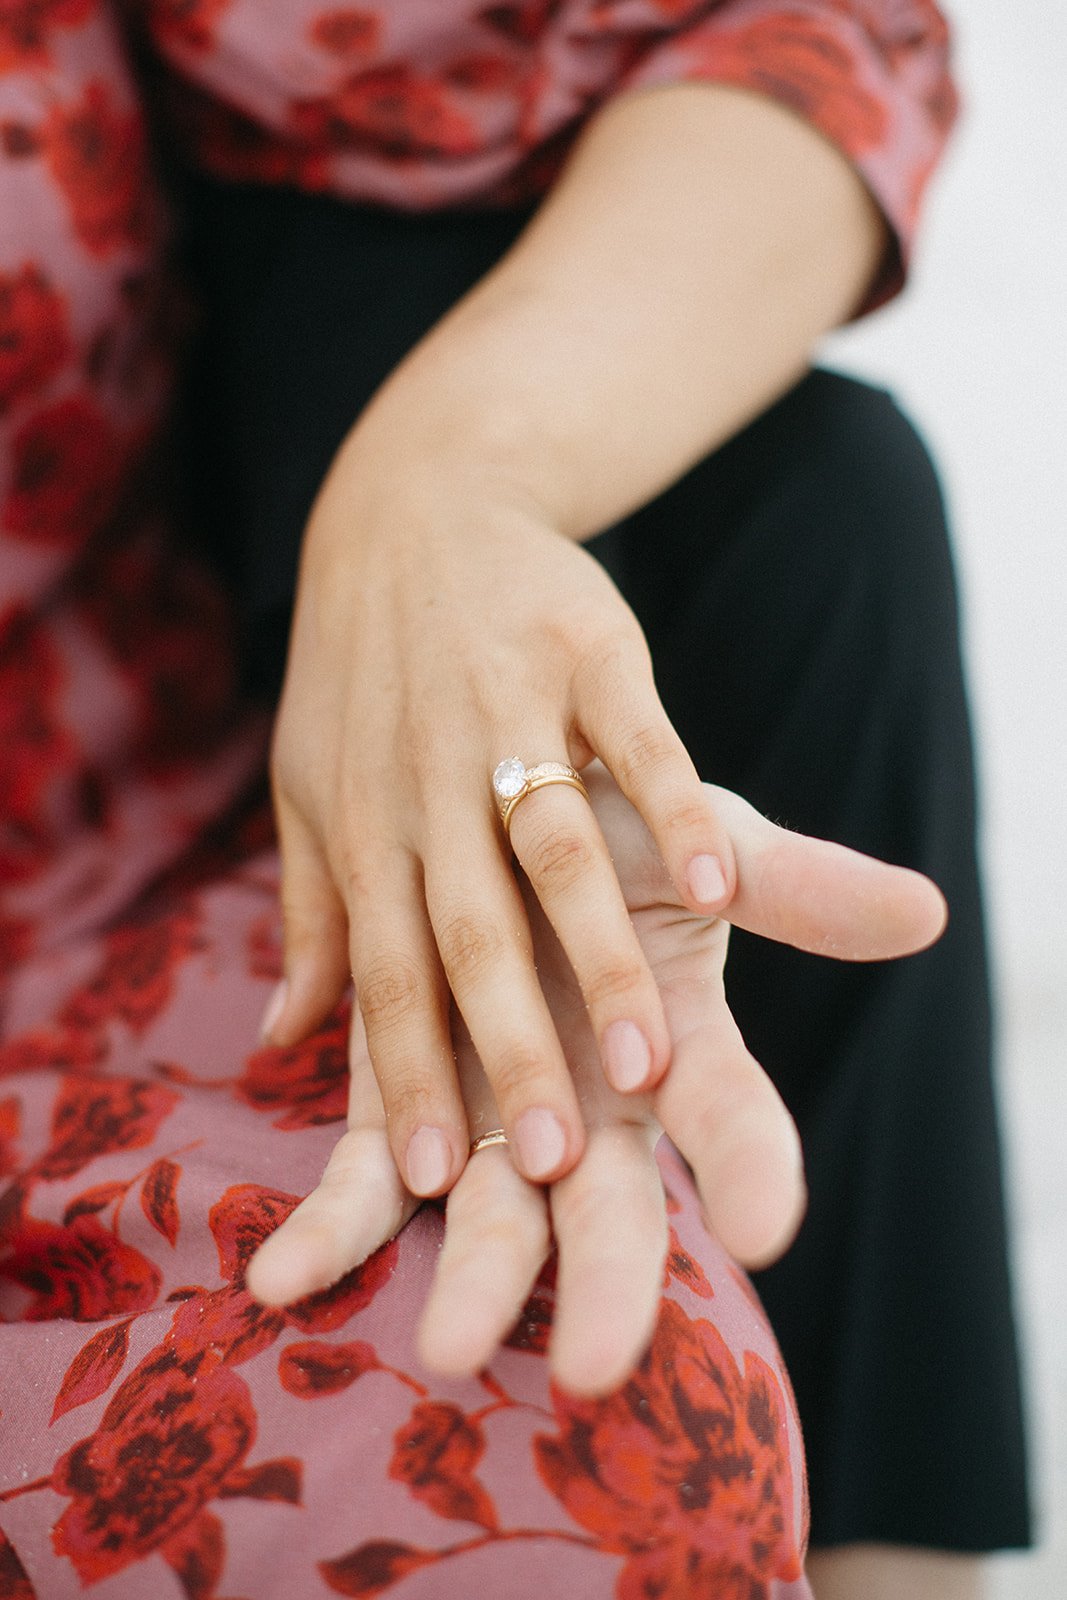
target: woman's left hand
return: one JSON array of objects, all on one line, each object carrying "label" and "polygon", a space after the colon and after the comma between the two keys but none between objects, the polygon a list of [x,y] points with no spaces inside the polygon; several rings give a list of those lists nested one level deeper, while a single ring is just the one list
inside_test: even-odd
[{"label": "woman's left hand", "polygon": [[[588,1145],[578,1167],[546,1189],[524,1180],[502,1147],[485,1148],[470,1159],[448,1198],[444,1246],[419,1331],[420,1354],[429,1368],[458,1376],[481,1369],[515,1323],[555,1236],[559,1249],[556,1315],[548,1357],[555,1380],[576,1394],[604,1394],[626,1379],[650,1340],[660,1298],[668,1235],[664,1192],[653,1150],[664,1129],[693,1169],[709,1227],[744,1265],[757,1267],[777,1258],[792,1240],[804,1208],[801,1146],[792,1120],[769,1079],[747,1051],[726,1002],[722,979],[729,929],[724,920],[699,917],[681,904],[644,823],[599,764],[583,774],[641,944],[662,996],[672,1043],[672,1067],[652,1094],[621,1096],[609,1087],[600,1068],[597,1045],[574,974],[533,893],[526,892],[539,976],[574,1077],[588,1132]],[[936,939],[944,926],[945,905],[936,887],[918,874],[777,828],[730,791],[715,789],[713,801],[730,834],[738,863],[738,889],[729,909],[733,923],[766,937],[844,960],[882,959],[918,950]],[[249,1289],[268,1304],[284,1304],[333,1282],[396,1233],[421,1202],[404,1188],[390,1150],[380,1095],[358,1026],[354,1038],[349,1123],[317,1188],[262,1247],[249,1267]],[[454,1034],[464,1094],[474,1137],[500,1125],[488,1081],[454,1011]]]}]

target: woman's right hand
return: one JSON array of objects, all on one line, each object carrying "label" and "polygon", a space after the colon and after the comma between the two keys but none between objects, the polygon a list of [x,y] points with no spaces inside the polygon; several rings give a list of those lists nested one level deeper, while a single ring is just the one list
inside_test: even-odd
[{"label": "woman's right hand", "polygon": [[[463,1168],[470,1138],[453,1056],[448,1010],[455,999],[490,1081],[515,1162],[531,1181],[554,1180],[576,1165],[586,1131],[566,1055],[536,971],[529,922],[489,782],[502,757],[565,761],[581,769],[599,754],[653,832],[680,904],[698,916],[720,908],[733,888],[729,838],[658,698],[642,630],[612,582],[590,554],[560,532],[507,472],[493,470],[490,447],[413,449],[404,406],[374,404],[348,437],[318,497],[305,536],[290,655],[274,740],[273,777],[281,849],[286,981],[266,1029],[272,1042],[291,1045],[323,1021],[352,979],[396,1163],[413,1193],[445,1192]],[[616,1088],[628,1092],[651,1088],[666,1070],[671,1047],[661,997],[631,922],[609,851],[590,808],[574,791],[554,785],[524,799],[511,826],[511,845],[577,976],[604,1068]]]},{"label": "woman's right hand", "polygon": [[[594,811],[611,851],[641,947],[663,998],[673,1057],[668,1076],[651,1095],[621,1096],[609,1088],[600,1069],[596,1039],[569,961],[532,893],[526,893],[539,974],[558,1035],[564,1043],[588,1130],[588,1146],[577,1168],[546,1189],[524,1180],[503,1148],[484,1149],[471,1158],[449,1196],[444,1246],[418,1338],[426,1364],[446,1374],[470,1374],[484,1366],[516,1320],[555,1235],[560,1261],[550,1362],[555,1379],[576,1394],[605,1394],[628,1376],[649,1341],[659,1303],[667,1241],[666,1203],[653,1152],[662,1127],[692,1167],[709,1227],[744,1265],[760,1267],[783,1252],[799,1224],[805,1202],[801,1157],[796,1128],[772,1084],[746,1049],[726,1003],[722,980],[729,926],[721,919],[699,917],[680,902],[648,830],[602,766],[585,774]],[[885,959],[922,948],[940,936],[946,912],[940,892],[923,876],[774,826],[733,793],[719,789],[709,796],[730,835],[739,870],[730,921],[764,937],[843,960]],[[349,1124],[318,1187],[262,1247],[249,1268],[249,1289],[267,1303],[284,1304],[334,1281],[396,1232],[417,1205],[390,1156],[381,1095],[356,1035]],[[467,1107],[475,1135],[499,1125],[491,1087],[459,1019],[456,1040]]]}]

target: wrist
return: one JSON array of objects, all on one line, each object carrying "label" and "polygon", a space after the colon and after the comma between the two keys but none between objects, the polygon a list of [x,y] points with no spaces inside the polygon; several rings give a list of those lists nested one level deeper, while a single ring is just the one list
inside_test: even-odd
[{"label": "wrist", "polygon": [[378,394],[347,436],[333,468],[355,504],[393,524],[399,519],[416,526],[475,530],[478,525],[504,525],[513,520],[567,536],[564,462],[553,444],[514,398],[499,395],[491,405],[467,395],[450,404],[448,384],[429,385],[399,377]]}]

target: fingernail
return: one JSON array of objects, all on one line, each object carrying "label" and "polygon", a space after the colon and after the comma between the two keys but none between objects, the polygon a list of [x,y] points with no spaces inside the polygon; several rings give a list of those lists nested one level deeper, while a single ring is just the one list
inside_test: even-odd
[{"label": "fingernail", "polygon": [[726,879],[721,862],[717,857],[709,854],[702,854],[694,857],[690,862],[687,873],[687,880],[693,897],[702,904],[713,905],[725,899],[727,891]]},{"label": "fingernail", "polygon": [[440,1129],[430,1126],[423,1126],[415,1131],[408,1143],[405,1161],[409,1190],[418,1195],[431,1195],[442,1189],[448,1180],[451,1163],[451,1153],[448,1141]]},{"label": "fingernail", "polygon": [[260,1039],[264,1041],[268,1040],[272,1030],[278,1021],[285,1008],[288,992],[288,985],[287,980],[283,978],[276,986],[265,1009],[260,1026]]},{"label": "fingernail", "polygon": [[522,1167],[526,1176],[535,1181],[540,1181],[558,1168],[565,1154],[566,1140],[562,1125],[553,1113],[541,1107],[526,1110],[518,1119],[513,1133]]},{"label": "fingernail", "polygon": [[630,1020],[616,1020],[605,1030],[602,1047],[605,1067],[613,1087],[624,1093],[636,1090],[647,1081],[651,1066],[651,1049],[641,1030]]}]

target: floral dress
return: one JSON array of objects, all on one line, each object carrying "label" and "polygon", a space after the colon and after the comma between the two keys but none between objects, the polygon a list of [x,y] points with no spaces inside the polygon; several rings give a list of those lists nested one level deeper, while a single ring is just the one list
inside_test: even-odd
[{"label": "floral dress", "polygon": [[420,0],[334,9],[301,0],[0,0],[0,1600],[283,1597],[617,1596],[617,1600],[769,1600],[802,1595],[806,1516],[802,1445],[788,1378],[749,1283],[704,1231],[689,1174],[666,1144],[659,1150],[673,1230],[656,1339],[635,1376],[609,1400],[576,1401],[550,1384],[544,1355],[554,1293],[551,1262],[505,1347],[477,1380],[442,1381],[419,1367],[411,1339],[441,1242],[441,1207],[425,1205],[401,1235],[334,1288],[280,1312],[253,1303],[241,1277],[251,1251],[316,1181],[345,1114],[345,1013],[293,1050],[259,1049],[256,1024],[280,970],[277,860],[264,786],[266,720],[239,695],[226,600],[178,527],[169,490],[168,405],[191,308],[169,266],[170,212],[156,172],[175,149],[216,176],[300,186],[414,210],[517,203],[544,192],[584,120],[611,95],[683,79],[717,81],[776,98],[809,120],[855,162],[889,220],[893,240],[869,305],[899,287],[924,185],[955,112],[941,15],[924,0],[737,0],[715,5],[682,0]]}]

